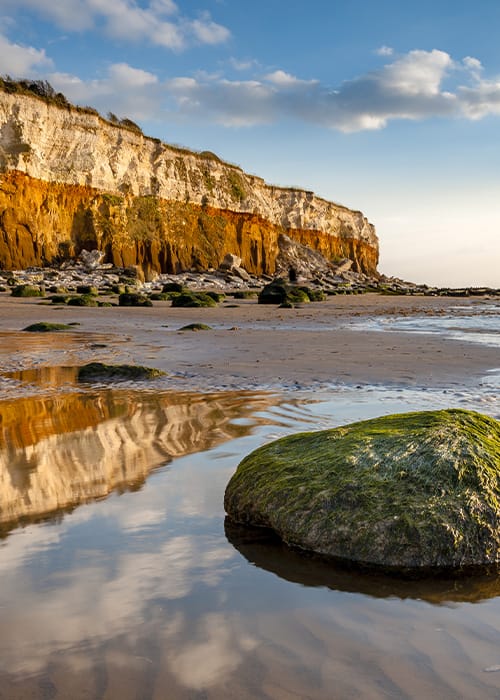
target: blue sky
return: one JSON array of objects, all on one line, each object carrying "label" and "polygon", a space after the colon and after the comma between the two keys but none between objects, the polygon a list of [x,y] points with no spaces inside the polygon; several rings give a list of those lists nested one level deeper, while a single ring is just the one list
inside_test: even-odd
[{"label": "blue sky", "polygon": [[375,225],[381,241],[380,271],[414,281],[443,285],[500,285],[500,1],[435,0],[412,3],[390,0],[312,0],[308,2],[202,0],[198,2],[165,0],[0,0],[0,74],[47,79],[73,101],[138,121],[147,134],[195,149],[212,151],[275,184],[303,186],[324,197],[362,211]]}]

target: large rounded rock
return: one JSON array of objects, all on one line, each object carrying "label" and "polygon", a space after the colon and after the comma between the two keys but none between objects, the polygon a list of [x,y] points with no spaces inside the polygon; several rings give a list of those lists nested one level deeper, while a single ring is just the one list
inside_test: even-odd
[{"label": "large rounded rock", "polygon": [[272,528],[286,543],[318,553],[364,564],[403,569],[480,566],[500,562],[500,421],[474,412],[451,409],[447,410],[391,415],[320,432],[296,434],[265,445],[245,458],[228,484],[225,495],[225,510],[235,522]]}]

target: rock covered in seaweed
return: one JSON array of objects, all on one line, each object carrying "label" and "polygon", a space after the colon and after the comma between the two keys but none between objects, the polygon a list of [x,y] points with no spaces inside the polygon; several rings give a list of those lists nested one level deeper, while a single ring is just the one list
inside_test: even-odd
[{"label": "rock covered in seaweed", "polygon": [[225,495],[225,510],[234,521],[271,528],[287,543],[310,551],[359,563],[398,569],[456,568],[500,563],[500,421],[471,411],[451,409],[391,415],[324,431],[291,435],[259,448],[242,461],[227,487]]},{"label": "rock covered in seaweed", "polygon": [[36,322],[38,323],[31,324],[23,329],[23,331],[32,332],[56,332],[69,330],[73,330],[72,326],[68,324],[57,323],[43,322]]},{"label": "rock covered in seaweed", "polygon": [[78,381],[85,382],[116,381],[153,379],[164,375],[165,373],[158,369],[135,365],[122,364],[120,365],[110,365],[99,362],[92,362],[78,368],[77,377]]}]

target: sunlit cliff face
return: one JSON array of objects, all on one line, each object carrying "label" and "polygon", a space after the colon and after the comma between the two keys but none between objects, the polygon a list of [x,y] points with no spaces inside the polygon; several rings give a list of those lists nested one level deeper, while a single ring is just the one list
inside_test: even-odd
[{"label": "sunlit cliff face", "polygon": [[140,487],[152,470],[167,463],[174,457],[205,449],[249,431],[248,427],[234,425],[234,419],[247,415],[259,405],[268,405],[269,399],[241,394],[207,395],[139,392],[125,390],[101,389],[96,391],[63,393],[56,395],[28,397],[0,402],[0,531],[7,532],[15,525],[36,520],[72,509],[80,504],[104,497],[114,490],[132,490]]},{"label": "sunlit cliff face", "polygon": [[307,191],[269,186],[260,178],[244,173],[240,168],[224,163],[212,154],[196,154],[173,148],[139,133],[110,124],[98,116],[71,108],[63,109],[26,95],[10,95],[0,91],[0,268],[11,269],[42,264],[76,254],[83,248],[104,250],[109,261],[119,265],[139,265],[146,271],[177,272],[194,266],[204,269],[218,266],[226,253],[238,254],[249,273],[273,273],[281,232],[320,251],[328,258],[351,257],[355,270],[374,274],[378,260],[378,241],[374,228],[361,213],[324,200]]}]

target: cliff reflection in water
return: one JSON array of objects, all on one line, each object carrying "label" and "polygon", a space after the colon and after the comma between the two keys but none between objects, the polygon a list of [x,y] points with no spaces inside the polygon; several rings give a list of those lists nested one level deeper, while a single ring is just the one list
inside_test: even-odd
[{"label": "cliff reflection in water", "polygon": [[261,406],[268,406],[272,401],[270,396],[241,393],[200,394],[167,392],[155,393],[147,391],[103,388],[93,391],[77,391],[0,401],[0,532],[4,534],[18,524],[35,521],[69,510],[80,504],[104,497],[114,490],[130,490],[140,487],[150,472],[175,457],[207,449],[226,440],[248,433],[252,426],[233,423],[235,419],[248,416]]}]

